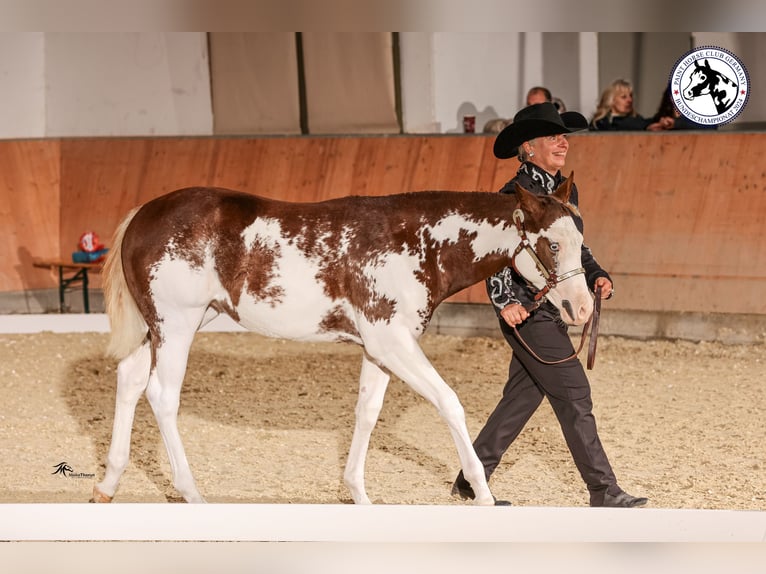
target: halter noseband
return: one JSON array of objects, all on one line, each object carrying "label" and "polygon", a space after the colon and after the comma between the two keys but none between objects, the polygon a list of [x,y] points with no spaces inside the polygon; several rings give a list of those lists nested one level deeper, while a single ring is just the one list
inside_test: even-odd
[{"label": "halter noseband", "polygon": [[545,280],[545,286],[534,295],[534,303],[531,308],[527,309],[528,313],[537,308],[544,302],[546,294],[561,282],[576,275],[585,273],[584,267],[580,267],[559,275],[553,270],[549,270],[543,263],[532,246],[527,236],[524,224],[524,213],[519,209],[515,209],[513,213],[513,220],[521,239],[512,256],[511,261],[512,267],[521,275],[515,263],[516,258],[522,251],[526,251],[530,256],[541,274]]}]

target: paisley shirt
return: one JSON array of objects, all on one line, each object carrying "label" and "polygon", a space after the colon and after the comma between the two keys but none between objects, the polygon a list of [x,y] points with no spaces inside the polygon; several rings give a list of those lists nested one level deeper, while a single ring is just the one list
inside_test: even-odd
[{"label": "paisley shirt", "polygon": [[[486,280],[487,293],[497,313],[506,306],[513,303],[525,305],[531,304],[538,290],[527,282],[511,267],[506,267]],[[544,170],[529,162],[523,162],[520,167],[515,177],[511,180],[501,189],[499,193],[513,193],[517,182],[527,190],[540,195],[553,193],[564,180],[560,171],[554,176]],[[599,266],[587,245],[583,244],[582,249],[582,262],[586,275],[586,282],[592,290],[596,279],[601,276],[609,278],[608,273]],[[547,301],[539,308],[555,318],[560,319],[559,310],[551,303]],[[573,185],[569,200],[573,205],[578,206],[578,194],[576,185]],[[583,232],[583,223],[581,218],[573,215],[576,224],[581,233]]]}]

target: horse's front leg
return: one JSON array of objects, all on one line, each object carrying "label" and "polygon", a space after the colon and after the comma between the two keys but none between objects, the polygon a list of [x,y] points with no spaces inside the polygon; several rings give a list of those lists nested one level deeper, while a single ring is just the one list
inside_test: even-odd
[{"label": "horse's front leg", "polygon": [[352,498],[356,504],[372,504],[366,493],[364,475],[366,456],[372,431],[377,421],[383,404],[383,400],[390,378],[389,374],[373,363],[365,353],[363,359],[360,378],[359,394],[355,411],[355,426],[344,475],[344,481],[351,492]]},{"label": "horse's front leg", "polygon": [[131,435],[136,405],[148,382],[149,377],[151,356],[149,343],[146,342],[119,363],[117,369],[117,385],[113,428],[110,447],[107,458],[107,465],[104,479],[94,487],[91,502],[111,502],[117,488],[120,479],[129,461]]},{"label": "horse's front leg", "polygon": [[457,449],[458,456],[465,477],[474,488],[476,505],[494,505],[495,500],[488,486],[483,466],[474,449],[467,428],[464,409],[455,392],[451,389],[434,368],[416,342],[405,346],[398,344],[392,338],[380,351],[381,362],[393,373],[436,407],[440,415],[447,423]]}]

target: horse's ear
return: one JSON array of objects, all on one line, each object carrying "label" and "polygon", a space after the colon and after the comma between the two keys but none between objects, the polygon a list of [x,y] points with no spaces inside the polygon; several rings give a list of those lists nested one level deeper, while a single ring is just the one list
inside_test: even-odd
[{"label": "horse's ear", "polygon": [[557,188],[553,195],[563,203],[568,203],[571,194],[574,178],[574,172],[572,171],[569,177],[564,180]]},{"label": "horse's ear", "polygon": [[523,212],[533,218],[537,218],[538,213],[541,209],[540,201],[536,196],[536,195],[522,187],[518,182],[515,182],[515,193],[519,203],[518,206]]}]

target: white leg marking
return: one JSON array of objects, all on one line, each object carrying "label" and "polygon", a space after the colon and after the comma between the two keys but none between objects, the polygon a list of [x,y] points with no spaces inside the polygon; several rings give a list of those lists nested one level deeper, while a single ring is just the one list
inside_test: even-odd
[{"label": "white leg marking", "polygon": [[372,504],[365,490],[364,472],[366,456],[372,431],[376,423],[383,404],[383,400],[390,378],[389,374],[371,361],[365,353],[363,359],[360,377],[359,395],[355,411],[355,426],[344,474],[344,481],[351,492],[352,498],[356,504]]},{"label": "white leg marking", "polygon": [[[163,325],[165,341],[156,351],[156,365],[149,378],[146,394],[155,415],[168,455],[175,487],[187,502],[205,502],[197,488],[187,460],[177,424],[177,418],[181,391],[187,364],[189,351],[195,334],[194,326],[189,329],[188,325],[199,325],[205,309],[185,311],[185,317],[179,317],[175,325],[165,314]],[[197,320],[190,320],[193,313],[198,313]]]},{"label": "white leg marking", "polygon": [[114,496],[120,478],[128,464],[129,459],[132,429],[136,405],[148,382],[151,358],[149,342],[145,343],[120,362],[117,368],[117,384],[115,408],[112,437],[107,460],[107,466],[104,480],[95,486],[100,492],[110,497]]},{"label": "white leg marking", "polygon": [[435,406],[440,415],[447,423],[456,446],[459,459],[464,475],[474,488],[476,505],[494,505],[494,499],[487,484],[482,464],[475,452],[466,425],[464,409],[457,396],[433,367],[415,340],[408,334],[393,336],[389,332],[384,341],[379,341],[379,352],[374,355],[377,360]]}]

